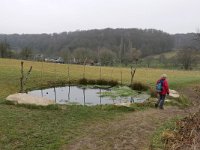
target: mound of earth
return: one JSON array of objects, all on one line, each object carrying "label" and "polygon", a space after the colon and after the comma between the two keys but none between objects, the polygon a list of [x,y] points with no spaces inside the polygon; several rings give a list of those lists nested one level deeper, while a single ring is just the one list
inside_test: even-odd
[{"label": "mound of earth", "polygon": [[13,94],[8,96],[6,99],[6,100],[11,101],[18,104],[31,104],[40,105],[47,106],[45,105],[55,104],[55,102],[46,98],[42,97],[33,96],[25,93],[16,93],[18,94]]}]

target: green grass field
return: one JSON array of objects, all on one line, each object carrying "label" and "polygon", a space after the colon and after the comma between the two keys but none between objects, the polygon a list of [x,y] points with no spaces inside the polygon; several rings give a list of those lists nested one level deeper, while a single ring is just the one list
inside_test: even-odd
[{"label": "green grass field", "polygon": [[[112,106],[96,106],[92,107],[82,106],[75,106],[49,107],[37,107],[8,105],[3,102],[8,95],[19,91],[20,65],[20,60],[4,59],[0,59],[0,128],[0,149],[60,149],[62,146],[71,142],[77,137],[85,135],[84,129],[92,125],[100,123],[114,119],[132,110],[125,108],[120,109]],[[162,73],[166,73],[168,76],[169,83],[171,87],[176,88],[195,83],[200,83],[200,72],[196,71],[184,71],[138,68],[135,76],[134,81],[139,81],[153,86]],[[33,66],[33,70],[27,83],[27,88],[33,89],[48,85],[48,81],[53,81],[68,80],[67,69],[68,65],[64,64],[59,64],[26,61],[24,63],[26,72],[30,66]],[[120,83],[121,77],[120,72],[122,71],[123,84],[130,84],[130,68],[120,68],[102,67],[102,79],[111,79],[118,80]],[[70,79],[74,82],[83,77],[83,66],[79,65],[69,65],[70,71]],[[100,67],[86,66],[86,72],[85,77],[89,79],[99,79]]]},{"label": "green grass field", "polygon": [[[200,82],[200,71],[186,71],[168,70],[158,69],[142,68],[138,68],[134,77],[134,81],[138,81],[152,86],[153,87],[155,83],[159,78],[161,74],[165,73],[168,75],[168,79],[170,87],[175,88],[186,85]],[[24,61],[24,65],[25,71],[28,71],[29,67],[33,65],[33,70],[27,83],[26,88],[38,88],[42,86],[47,86],[49,81],[58,81],[62,80],[67,81],[68,79],[68,64],[59,64],[39,62]],[[2,89],[0,96],[0,98],[4,98],[10,94],[14,93],[19,91],[20,66],[20,60],[4,59],[0,59],[0,89]],[[131,75],[130,72],[130,68],[108,67],[101,67],[101,78],[109,80],[113,79],[121,82],[121,70],[122,72],[122,84],[130,84],[130,79]],[[83,73],[84,67],[80,65],[69,65],[70,79],[72,82],[76,82],[78,79],[83,78]],[[100,67],[90,66],[86,66],[85,77],[88,79],[100,79]]]}]

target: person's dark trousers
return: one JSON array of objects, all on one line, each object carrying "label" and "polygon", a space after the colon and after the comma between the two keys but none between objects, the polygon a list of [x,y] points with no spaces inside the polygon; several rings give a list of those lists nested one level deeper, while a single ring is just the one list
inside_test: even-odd
[{"label": "person's dark trousers", "polygon": [[160,94],[159,95],[158,105],[160,109],[163,109],[163,107],[166,95]]}]

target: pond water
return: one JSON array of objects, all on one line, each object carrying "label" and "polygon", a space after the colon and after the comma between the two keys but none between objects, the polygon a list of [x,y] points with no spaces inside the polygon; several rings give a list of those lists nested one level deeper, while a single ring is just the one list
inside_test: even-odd
[{"label": "pond water", "polygon": [[35,96],[45,97],[54,101],[59,104],[77,104],[88,105],[107,104],[115,104],[132,102],[136,102],[140,103],[145,101],[145,100],[149,98],[149,95],[143,94],[141,94],[135,97],[131,96],[117,96],[113,97],[107,96],[103,96],[103,92],[104,93],[112,92],[112,89],[105,89],[97,88],[99,89],[89,88],[83,88],[75,86],[68,86],[64,87],[59,87],[46,89],[40,90],[36,90],[28,92],[28,94]]}]

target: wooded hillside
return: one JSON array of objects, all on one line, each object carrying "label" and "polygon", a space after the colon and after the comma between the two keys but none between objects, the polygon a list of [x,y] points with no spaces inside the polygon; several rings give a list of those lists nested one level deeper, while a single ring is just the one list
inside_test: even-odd
[{"label": "wooded hillside", "polygon": [[50,54],[55,54],[61,51],[68,51],[66,50],[72,51],[78,48],[85,48],[93,50],[91,51],[96,51],[100,48],[106,48],[111,50],[116,53],[120,50],[120,46],[123,46],[123,51],[127,51],[130,46],[137,49],[141,50],[143,56],[147,55],[160,53],[165,52],[171,50],[174,46],[174,41],[172,36],[164,32],[158,30],[150,29],[146,30],[134,29],[114,29],[106,28],[108,29],[96,30],[81,31],[69,32],[65,32],[58,34],[57,33],[51,34],[13,34],[9,35],[1,34],[0,37],[0,41],[7,40],[11,48],[15,50],[19,50],[25,47],[29,47],[33,50],[39,51],[43,53]]}]

